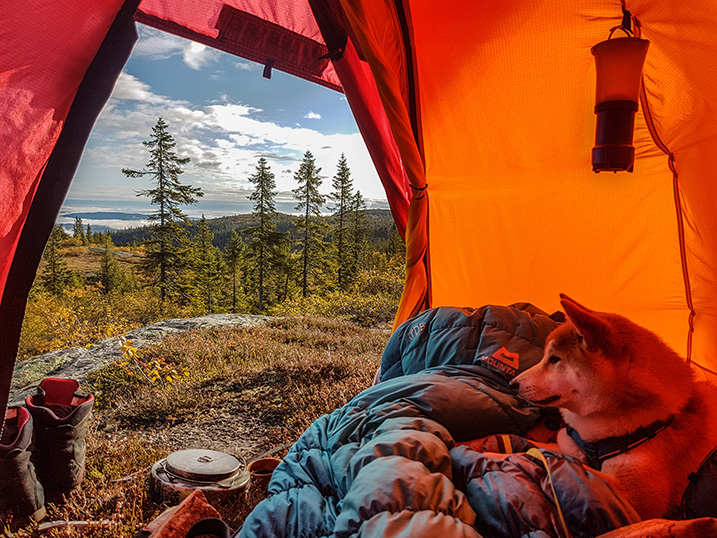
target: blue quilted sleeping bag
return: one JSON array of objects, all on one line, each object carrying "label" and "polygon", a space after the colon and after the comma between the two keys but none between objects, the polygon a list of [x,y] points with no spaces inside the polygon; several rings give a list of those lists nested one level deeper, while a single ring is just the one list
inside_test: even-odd
[{"label": "blue quilted sleeping bag", "polygon": [[[545,337],[559,323],[529,304],[506,307],[490,306],[475,310],[451,308],[432,309],[405,323],[391,337],[382,359],[382,382],[362,392],[341,408],[316,420],[293,446],[270,480],[269,497],[258,504],[241,528],[241,537],[466,537],[564,537],[564,520],[575,538],[595,536],[640,520],[634,510],[599,476],[568,457],[542,450],[544,460],[526,453],[531,444],[522,437],[540,416],[540,411],[517,400],[507,383],[515,374],[540,360]],[[502,456],[455,443],[500,434],[511,434],[513,454]],[[487,447],[505,446],[487,440]]]}]

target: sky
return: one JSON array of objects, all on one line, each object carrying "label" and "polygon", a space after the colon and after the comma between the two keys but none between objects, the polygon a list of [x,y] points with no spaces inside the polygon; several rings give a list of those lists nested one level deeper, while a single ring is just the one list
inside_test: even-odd
[{"label": "sky", "polygon": [[138,215],[146,215],[155,210],[146,197],[136,197],[137,191],[153,187],[148,178],[130,179],[121,173],[122,168],[143,169],[150,156],[142,142],[148,139],[159,116],[164,117],[177,144],[176,151],[180,157],[190,157],[179,181],[202,189],[204,195],[194,206],[184,206],[184,212],[194,219],[204,215],[208,218],[251,212],[251,204],[247,198],[254,188],[247,178],[255,173],[258,159],[264,156],[275,176],[277,187],[277,210],[292,213],[296,204],[290,191],[298,186],[294,176],[306,151],[311,150],[324,182],[319,191],[328,195],[341,153],[345,154],[355,186],[367,200],[369,207],[387,208],[385,194],[343,94],[274,70],[271,79],[262,78],[263,66],[138,24],[139,40],[92,132],[61,213],[59,224],[70,225],[79,214],[85,223],[116,228],[141,225],[144,221]]}]

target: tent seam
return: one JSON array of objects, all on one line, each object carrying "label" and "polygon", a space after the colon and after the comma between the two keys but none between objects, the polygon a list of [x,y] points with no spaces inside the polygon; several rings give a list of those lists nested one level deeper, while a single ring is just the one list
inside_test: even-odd
[{"label": "tent seam", "polygon": [[[696,314],[693,303],[689,272],[687,261],[687,253],[684,228],[684,217],[681,200],[681,193],[679,183],[679,175],[675,166],[675,156],[661,139],[656,128],[648,100],[643,77],[640,92],[640,99],[646,124],[651,137],[657,146],[668,158],[668,166],[673,176],[673,192],[677,224],[679,248],[686,303],[689,310],[686,358],[687,363],[691,364],[692,345],[694,330],[694,319]],[[636,38],[641,34],[641,26],[637,18],[633,16]]]},{"label": "tent seam", "polygon": [[396,0],[395,3],[396,11],[395,11],[401,31],[404,51],[406,59],[406,80],[408,87],[409,113],[415,141],[420,155],[423,159],[423,146],[420,125],[420,121],[418,91],[418,83],[416,73],[415,54],[413,48],[413,35],[411,29],[409,9],[402,0]]},{"label": "tent seam", "polygon": [[673,175],[673,192],[676,216],[677,220],[677,227],[682,274],[685,291],[685,298],[689,311],[688,324],[687,347],[686,357],[688,364],[691,362],[692,344],[694,329],[694,325],[695,311],[692,296],[687,257],[684,229],[684,215],[682,210],[681,197],[681,193],[679,183],[679,176],[675,167],[675,159],[674,155],[659,137],[653,120],[645,91],[643,86],[640,97],[643,109],[643,113],[651,136],[658,147],[662,151],[668,156],[668,165]]}]

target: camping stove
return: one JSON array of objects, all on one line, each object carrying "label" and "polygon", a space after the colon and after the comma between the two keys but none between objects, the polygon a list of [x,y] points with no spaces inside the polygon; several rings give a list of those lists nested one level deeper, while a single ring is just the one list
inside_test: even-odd
[{"label": "camping stove", "polygon": [[190,449],[170,453],[168,457],[155,463],[150,471],[150,496],[157,503],[177,504],[196,489],[202,490],[209,502],[231,500],[247,489],[251,477],[244,460],[222,452],[200,449]]}]

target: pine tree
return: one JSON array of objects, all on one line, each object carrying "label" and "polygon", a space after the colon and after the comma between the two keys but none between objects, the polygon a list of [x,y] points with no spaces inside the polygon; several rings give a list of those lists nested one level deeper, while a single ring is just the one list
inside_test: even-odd
[{"label": "pine tree", "polygon": [[155,284],[160,288],[160,299],[162,303],[169,293],[181,291],[180,274],[187,264],[187,255],[188,249],[185,225],[190,225],[189,220],[179,206],[195,204],[197,198],[203,196],[201,189],[179,183],[178,176],[183,173],[182,166],[189,162],[189,158],[179,158],[174,150],[176,144],[168,129],[166,122],[160,117],[152,130],[149,141],[142,142],[150,153],[150,159],[144,170],[122,169],[123,173],[131,179],[149,175],[157,187],[139,191],[136,196],[148,196],[152,204],[158,206],[157,210],[149,216],[152,239],[147,242],[147,251],[144,261],[145,272],[155,277]]},{"label": "pine tree", "polygon": [[73,237],[79,240],[83,245],[87,243],[87,239],[85,235],[82,220],[79,216],[75,216],[75,221],[73,227]]},{"label": "pine tree", "polygon": [[352,201],[354,197],[353,190],[353,183],[344,153],[342,153],[337,166],[337,172],[332,181],[333,192],[329,195],[329,199],[333,201],[335,205],[332,209],[336,218],[336,223],[334,227],[334,239],[336,246],[336,258],[338,269],[337,279],[339,289],[347,289],[353,278],[352,263],[353,256],[350,248],[348,224]]},{"label": "pine tree", "polygon": [[98,275],[98,279],[102,286],[102,292],[107,295],[115,293],[122,293],[131,289],[135,286],[132,276],[123,270],[113,253],[111,240],[105,241],[105,249],[100,264],[100,269]]},{"label": "pine tree", "polygon": [[44,288],[53,295],[60,297],[72,281],[72,274],[60,250],[63,241],[68,237],[60,225],[55,225],[48,240],[43,254],[43,258],[46,263],[43,271],[40,276],[40,280]]},{"label": "pine tree", "polygon": [[368,226],[366,216],[366,203],[359,190],[351,199],[350,206],[350,211],[348,217],[349,223],[350,249],[350,264],[351,270],[354,274],[359,270],[361,265],[360,260],[361,254],[368,238]]},{"label": "pine tree", "polygon": [[258,219],[258,225],[244,229],[244,233],[251,237],[250,246],[253,254],[255,271],[257,275],[258,297],[258,310],[263,311],[266,305],[266,286],[270,279],[276,256],[281,244],[285,239],[285,235],[277,231],[275,222],[276,214],[275,204],[276,188],[275,177],[263,156],[259,160],[255,173],[249,179],[255,186],[255,191],[248,197],[254,204],[252,214]]},{"label": "pine tree", "polygon": [[90,224],[88,222],[87,227],[86,234],[86,238],[88,243],[92,243],[92,233]]},{"label": "pine tree", "polygon": [[203,214],[194,239],[195,247],[194,251],[195,259],[194,264],[195,282],[206,311],[210,314],[214,313],[214,306],[217,301],[218,290],[221,282],[223,273],[222,260],[219,251],[213,244],[214,235],[207,223],[206,219]]},{"label": "pine tree", "polygon": [[235,229],[233,229],[230,238],[225,248],[224,255],[226,265],[230,272],[232,287],[232,307],[231,312],[237,313],[237,303],[238,277],[240,277],[245,264],[246,250],[244,243]]},{"label": "pine tree", "polygon": [[302,296],[307,297],[309,290],[309,276],[316,272],[322,256],[323,236],[325,232],[324,224],[320,219],[320,209],[326,199],[319,193],[318,189],[322,182],[319,173],[321,169],[316,167],[314,156],[310,151],[306,151],[302,162],[294,177],[299,184],[298,188],[292,191],[299,204],[294,208],[302,215],[294,221],[296,230],[301,236],[299,241],[302,250],[300,254],[302,267],[301,279]]},{"label": "pine tree", "polygon": [[394,223],[389,236],[386,247],[386,253],[389,259],[389,260],[396,259],[399,261],[405,261],[406,249],[404,240],[400,235]]}]

